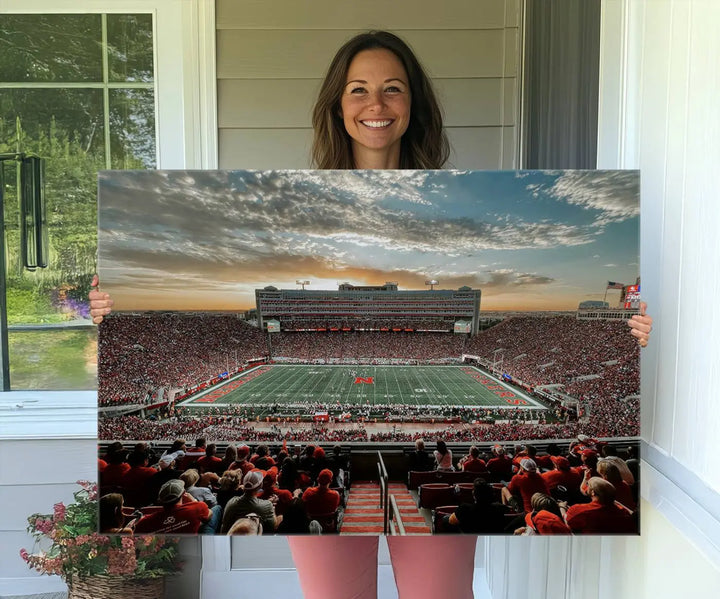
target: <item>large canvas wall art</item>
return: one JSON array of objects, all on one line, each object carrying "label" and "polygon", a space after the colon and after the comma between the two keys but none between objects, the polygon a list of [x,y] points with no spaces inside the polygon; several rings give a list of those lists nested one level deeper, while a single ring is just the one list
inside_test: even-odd
[{"label": "large canvas wall art", "polygon": [[[107,462],[139,461],[148,454],[147,482],[131,484],[124,503],[150,511],[178,500],[185,489],[167,482],[191,469],[184,488],[209,489],[216,502],[220,487],[232,494],[272,497],[275,513],[293,514],[293,493],[313,505],[315,488],[336,487],[341,507],[317,524],[327,532],[339,528],[341,534],[384,532],[384,514],[369,515],[361,496],[378,493],[377,451],[390,480],[405,485],[395,498],[406,530],[419,533],[454,529],[431,508],[473,501],[473,483],[491,485],[493,496],[515,510],[523,527],[524,496],[501,489],[514,475],[556,481],[547,494],[572,505],[602,494],[579,489],[583,480],[599,476],[597,458],[618,453],[630,459],[639,433],[639,349],[625,322],[639,309],[639,173],[635,171],[110,171],[99,174],[99,284],[115,301],[113,312],[101,325],[99,344],[99,435]],[[258,532],[253,522],[215,510],[216,532],[225,533],[240,519],[234,533]],[[123,466],[99,474],[104,491],[123,486]],[[159,532],[183,533],[208,531],[178,517]],[[632,503],[623,529],[594,532],[637,532]],[[284,528],[261,513],[265,534]],[[542,472],[568,472],[564,485]],[[437,497],[423,483],[441,484]]]}]

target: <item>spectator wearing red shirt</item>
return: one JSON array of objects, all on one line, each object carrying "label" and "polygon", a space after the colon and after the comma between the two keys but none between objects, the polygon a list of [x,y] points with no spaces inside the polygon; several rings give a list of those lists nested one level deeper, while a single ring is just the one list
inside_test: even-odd
[{"label": "spectator wearing red shirt", "polygon": [[465,472],[482,473],[487,473],[487,468],[485,462],[479,457],[480,455],[479,449],[474,445],[471,447],[468,455],[463,457],[458,463],[458,469]]},{"label": "spectator wearing red shirt", "polygon": [[515,534],[562,535],[570,535],[571,531],[563,519],[561,510],[557,502],[550,496],[540,493],[535,493],[532,497],[531,501],[533,510],[525,515],[525,527],[515,531]]},{"label": "spectator wearing red shirt", "polygon": [[204,456],[197,459],[195,466],[200,473],[210,472],[214,472],[218,474],[222,473],[220,469],[223,463],[222,459],[216,456],[217,449],[216,444],[212,443],[212,444],[207,445]]},{"label": "spectator wearing red shirt", "polygon": [[249,461],[250,449],[248,445],[243,445],[237,448],[237,459],[228,469],[232,470],[236,469],[240,469],[244,475],[251,471],[255,466]]},{"label": "spectator wearing red shirt", "polygon": [[129,506],[138,507],[143,507],[152,503],[155,498],[151,494],[149,483],[150,478],[157,474],[158,470],[148,466],[149,458],[147,451],[132,451],[128,457],[128,463],[130,468],[123,476],[121,480],[125,500]]},{"label": "spectator wearing red shirt", "polygon": [[570,464],[567,458],[560,456],[552,456],[551,459],[555,468],[541,474],[547,485],[551,493],[559,486],[563,486],[569,491],[578,491],[582,480],[582,475],[575,470],[570,468]]},{"label": "spectator wearing red shirt", "polygon": [[340,496],[338,492],[330,489],[328,489],[333,477],[332,471],[328,469],[322,469],[317,478],[318,486],[306,489],[302,497],[306,511],[309,516],[334,512],[338,507],[340,503]]},{"label": "spectator wearing red shirt", "polygon": [[107,459],[108,464],[100,474],[100,480],[101,486],[104,490],[103,493],[111,492],[107,490],[112,487],[120,487],[122,484],[122,477],[130,470],[130,466],[125,460],[127,455],[127,451],[121,448],[108,452]]},{"label": "spectator wearing red shirt", "polygon": [[487,470],[498,479],[505,480],[509,480],[512,476],[512,459],[506,455],[504,448],[501,446],[495,445],[492,450],[495,457],[491,458],[487,463]]},{"label": "spectator wearing red shirt", "polygon": [[521,469],[519,473],[513,476],[508,486],[502,489],[502,495],[503,501],[506,505],[511,502],[513,495],[520,495],[522,499],[523,510],[526,512],[532,512],[532,506],[531,500],[534,493],[542,493],[548,495],[549,493],[546,483],[537,471],[537,465],[533,460],[526,458],[520,462]]},{"label": "spectator wearing red shirt", "polygon": [[[218,505],[211,509],[202,501],[197,501],[185,493],[185,486],[182,480],[172,479],[164,484],[161,488],[158,497],[158,504],[163,506],[164,510],[142,517],[136,526],[135,533],[194,534],[200,533],[215,534],[219,522],[221,509]],[[208,525],[201,530],[204,524]]]},{"label": "spectator wearing red shirt", "polygon": [[[258,498],[267,499],[274,503],[276,514],[281,515],[285,514],[286,508],[292,501],[294,497],[294,493],[286,489],[280,489],[277,484],[278,474],[277,466],[273,466],[265,474],[261,490],[258,494]],[[297,494],[301,493],[298,489]]]},{"label": "spectator wearing red shirt", "polygon": [[616,501],[620,503],[630,510],[634,511],[636,507],[636,503],[633,494],[631,486],[624,481],[619,470],[615,464],[608,460],[602,459],[598,460],[597,470],[601,477],[609,482],[615,487],[616,495]]},{"label": "spectator wearing red shirt", "polygon": [[566,522],[573,532],[577,534],[628,534],[637,533],[637,527],[631,513],[615,501],[615,489],[612,484],[600,477],[592,477],[588,482],[588,486],[591,502],[586,504],[577,504],[568,508],[565,517]]}]

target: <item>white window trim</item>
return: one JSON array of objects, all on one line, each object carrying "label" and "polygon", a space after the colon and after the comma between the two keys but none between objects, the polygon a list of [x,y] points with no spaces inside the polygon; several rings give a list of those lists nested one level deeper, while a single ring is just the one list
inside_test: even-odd
[{"label": "white window trim", "polygon": [[[153,13],[154,21],[156,128],[158,169],[217,169],[217,109],[215,75],[215,0],[116,0],[111,4],[101,0],[0,0],[0,14],[65,13]],[[44,391],[13,391],[0,394],[0,439],[57,438],[97,438],[96,418],[97,396],[96,391],[74,392]]]},{"label": "white window trim", "polygon": [[218,162],[217,139],[217,103],[215,61],[215,0],[116,0],[111,3],[99,0],[0,0],[0,13],[133,13],[152,13],[155,17],[154,40],[155,54],[157,166],[161,169],[216,169]]}]

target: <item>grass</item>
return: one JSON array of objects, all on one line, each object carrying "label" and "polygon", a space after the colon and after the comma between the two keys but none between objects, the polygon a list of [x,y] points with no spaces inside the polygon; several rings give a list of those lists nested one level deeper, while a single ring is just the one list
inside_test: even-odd
[{"label": "grass", "polygon": [[246,405],[257,407],[284,404],[290,405],[303,403],[333,405],[337,404],[374,405],[390,404],[503,408],[545,408],[540,403],[473,367],[465,366],[365,366],[273,365],[259,367],[234,378],[223,385],[197,395],[184,402],[184,406],[213,407],[236,405]]}]

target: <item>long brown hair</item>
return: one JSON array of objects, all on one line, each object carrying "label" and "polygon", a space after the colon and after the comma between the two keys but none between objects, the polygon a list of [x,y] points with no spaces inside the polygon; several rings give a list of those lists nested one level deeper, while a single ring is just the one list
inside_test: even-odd
[{"label": "long brown hair", "polygon": [[347,133],[341,116],[340,101],[350,63],[359,52],[372,49],[385,49],[391,51],[402,63],[408,76],[411,95],[410,121],[407,129],[401,140],[400,169],[437,169],[443,167],[449,156],[449,144],[442,127],[442,115],[430,79],[410,48],[402,39],[386,31],[371,31],[357,35],[344,44],[337,52],[328,69],[313,111],[312,120],[314,135],[312,150],[312,161],[314,166],[321,169],[351,169],[355,167],[350,137]]}]

